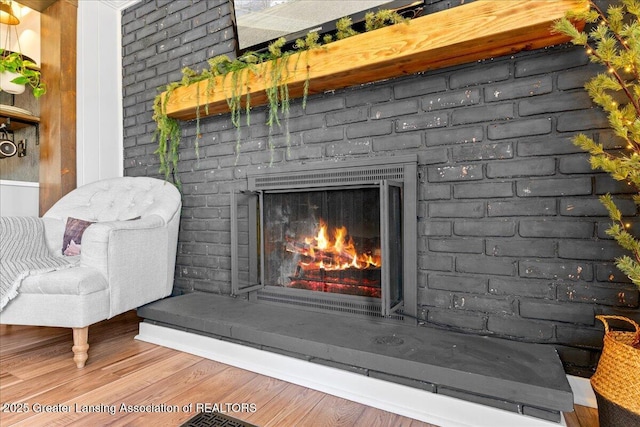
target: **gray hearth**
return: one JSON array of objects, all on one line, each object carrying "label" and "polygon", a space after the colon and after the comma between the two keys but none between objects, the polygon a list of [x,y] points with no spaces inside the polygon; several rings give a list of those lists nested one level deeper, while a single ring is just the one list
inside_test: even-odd
[{"label": "gray hearth", "polygon": [[573,411],[573,396],[558,355],[550,346],[517,342],[490,337],[472,336],[431,327],[426,328],[399,324],[380,323],[371,319],[364,319],[251,302],[240,298],[232,298],[206,293],[191,293],[155,302],[139,309],[138,314],[148,322],[182,330],[206,335],[290,356],[413,387],[556,422],[560,421],[560,412]]}]

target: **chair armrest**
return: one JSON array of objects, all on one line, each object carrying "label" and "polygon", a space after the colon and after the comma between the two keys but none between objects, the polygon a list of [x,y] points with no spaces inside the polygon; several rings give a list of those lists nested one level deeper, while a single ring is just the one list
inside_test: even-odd
[{"label": "chair armrest", "polygon": [[167,277],[166,263],[168,247],[168,232],[165,222],[160,216],[152,215],[138,220],[101,222],[93,224],[86,229],[83,235],[80,259],[80,265],[92,267],[100,271],[106,278],[110,289],[111,307],[110,317],[163,297]]}]

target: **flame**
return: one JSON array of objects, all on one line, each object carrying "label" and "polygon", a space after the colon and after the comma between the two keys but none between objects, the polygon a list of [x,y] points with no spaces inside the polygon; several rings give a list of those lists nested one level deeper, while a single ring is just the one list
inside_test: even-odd
[{"label": "flame", "polygon": [[311,261],[304,262],[300,262],[301,265],[308,266],[326,270],[345,270],[350,268],[363,269],[377,267],[381,267],[380,256],[368,253],[358,253],[352,238],[348,234],[347,228],[344,226],[334,229],[329,233],[327,224],[321,220],[316,235],[312,237],[308,237],[304,238],[304,251],[300,251]]}]

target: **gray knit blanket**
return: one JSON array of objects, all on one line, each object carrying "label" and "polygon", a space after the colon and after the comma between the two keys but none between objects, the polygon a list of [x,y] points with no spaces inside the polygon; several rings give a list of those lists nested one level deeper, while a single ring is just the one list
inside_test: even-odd
[{"label": "gray knit blanket", "polygon": [[32,217],[0,217],[0,311],[2,311],[9,301],[18,294],[18,290],[23,280],[28,276],[73,266],[73,264],[66,259],[53,256],[46,245],[44,231],[44,224],[42,218]]}]

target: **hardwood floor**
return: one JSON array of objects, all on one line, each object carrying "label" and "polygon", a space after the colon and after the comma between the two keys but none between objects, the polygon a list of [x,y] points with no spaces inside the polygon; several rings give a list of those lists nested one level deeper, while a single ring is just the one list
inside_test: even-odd
[{"label": "hardwood floor", "polygon": [[[178,426],[209,405],[207,409],[217,408],[235,417],[260,426],[380,426],[427,427],[431,425],[333,396],[189,354],[134,340],[139,320],[133,311],[90,327],[89,359],[85,368],[76,369],[70,349],[72,344],[71,331],[67,329],[0,325],[0,426],[122,426]],[[598,427],[597,411],[576,405],[576,411],[566,417],[568,427]]]}]

